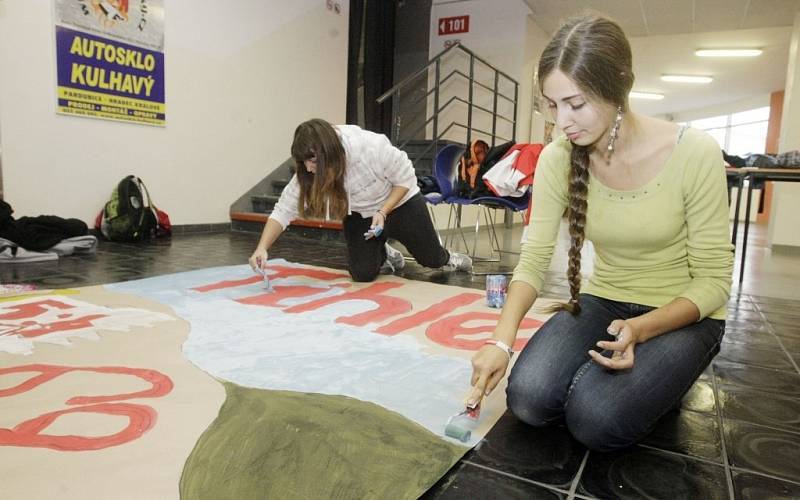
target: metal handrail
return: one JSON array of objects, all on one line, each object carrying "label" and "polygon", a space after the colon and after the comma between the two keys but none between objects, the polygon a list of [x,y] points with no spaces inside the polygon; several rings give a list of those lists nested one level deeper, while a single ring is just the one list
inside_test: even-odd
[{"label": "metal handrail", "polygon": [[470,55],[473,58],[477,60],[511,81],[516,83],[516,80],[504,72],[496,68],[490,63],[478,56],[472,51],[464,46],[460,42],[456,42],[449,47],[445,49],[428,62],[428,64],[402,80],[376,99],[377,104],[381,104],[391,95],[397,90],[406,86],[417,77],[426,72],[436,61],[441,60],[444,56],[458,48]]},{"label": "metal handrail", "polygon": [[[457,42],[436,55],[425,65],[399,82],[376,99],[379,105],[392,98],[392,120],[391,141],[402,149],[421,132],[423,136],[428,136],[427,130],[431,130],[431,144],[415,158],[411,158],[414,165],[433,148],[435,154],[438,150],[438,144],[454,126],[465,129],[465,144],[471,144],[473,132],[485,135],[491,139],[491,146],[495,145],[497,140],[510,141],[516,137],[519,83],[504,72],[498,69],[466,47]],[[425,103],[433,96],[432,111],[420,125],[416,125],[405,141],[400,144],[401,115],[399,95],[422,75],[433,79],[429,89],[410,103],[403,103],[404,109],[416,110],[420,104]],[[466,104],[467,109],[466,124],[453,120],[441,131],[440,115],[454,102]],[[443,77],[442,72],[442,64],[448,56],[458,51],[469,55],[469,74],[455,68]],[[468,86],[466,97],[455,92],[451,96],[441,95],[450,90],[443,85],[456,75],[465,79]],[[491,116],[491,131],[482,130],[473,125],[473,115],[476,110]],[[493,73],[492,84],[486,84],[476,79],[476,62],[486,66]],[[491,109],[475,102],[476,91],[491,93]],[[498,119],[511,126],[511,139],[507,139],[498,134],[497,125]],[[498,104],[501,99],[514,107],[511,116],[498,110]],[[513,84],[513,97],[500,90],[501,78]],[[428,114],[427,105],[419,112],[414,112],[419,116]],[[440,105],[440,101],[444,101],[444,105]]]}]

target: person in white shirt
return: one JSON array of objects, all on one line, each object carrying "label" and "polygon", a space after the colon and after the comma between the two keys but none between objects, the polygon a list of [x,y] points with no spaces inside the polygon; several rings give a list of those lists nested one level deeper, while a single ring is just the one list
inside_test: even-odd
[{"label": "person in white shirt", "polygon": [[373,281],[382,270],[399,271],[405,264],[403,255],[386,243],[387,238],[392,238],[402,243],[418,263],[426,267],[469,272],[473,268],[469,256],[445,250],[440,243],[428,213],[425,200],[419,191],[413,166],[406,153],[393,146],[387,137],[350,125],[333,125],[321,119],[313,119],[300,124],[295,131],[291,152],[296,164],[295,174],[285,188],[267,221],[256,249],[248,261],[255,272],[261,270],[268,257],[268,250],[294,218],[322,218],[342,221],[347,248],[349,271],[354,281],[364,282]]}]

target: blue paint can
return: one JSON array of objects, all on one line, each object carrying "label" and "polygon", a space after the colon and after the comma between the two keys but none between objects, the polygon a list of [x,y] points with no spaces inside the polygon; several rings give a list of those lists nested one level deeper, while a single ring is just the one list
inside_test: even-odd
[{"label": "blue paint can", "polygon": [[488,275],[486,278],[486,298],[488,306],[494,308],[503,308],[506,299],[507,287],[507,277],[504,275]]}]

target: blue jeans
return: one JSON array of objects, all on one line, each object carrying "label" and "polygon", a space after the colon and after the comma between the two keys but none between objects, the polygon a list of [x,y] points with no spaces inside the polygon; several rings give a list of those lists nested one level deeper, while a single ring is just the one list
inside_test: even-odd
[{"label": "blue jeans", "polygon": [[508,407],[517,418],[533,426],[544,426],[564,422],[574,437],[590,449],[601,451],[610,451],[628,446],[645,437],[665,413],[679,405],[681,399],[719,350],[725,324],[723,320],[706,319],[656,337],[636,346],[633,369],[618,371],[609,370],[591,361],[586,351],[596,348],[597,341],[614,339],[605,331],[614,319],[631,319],[655,308],[636,304],[618,302],[582,293],[580,300],[582,311],[576,317],[565,311],[558,312],[539,329],[521,353],[510,374],[507,395]]}]

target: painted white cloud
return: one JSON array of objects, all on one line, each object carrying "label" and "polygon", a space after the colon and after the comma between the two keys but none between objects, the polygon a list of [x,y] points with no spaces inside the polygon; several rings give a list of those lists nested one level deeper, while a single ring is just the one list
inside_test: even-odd
[{"label": "painted white cloud", "polygon": [[[132,327],[148,327],[160,322],[176,320],[171,315],[135,308],[111,308],[90,303],[69,296],[54,294],[33,296],[19,300],[0,302],[0,352],[22,355],[29,355],[33,353],[37,344],[51,344],[68,346],[76,339],[99,340],[98,331],[130,332]],[[83,318],[88,318],[86,326],[61,328],[56,325],[72,322],[79,324]],[[53,331],[37,335],[47,328]]]},{"label": "painted white cloud", "polygon": [[[375,403],[401,414],[440,436],[449,416],[463,407],[462,397],[471,373],[470,363],[466,359],[426,353],[415,338],[403,335],[388,337],[361,328],[335,323],[335,318],[359,313],[375,308],[373,301],[351,300],[304,313],[288,314],[277,308],[242,304],[231,300],[263,293],[260,283],[204,293],[193,292],[191,288],[223,280],[242,279],[253,275],[248,266],[231,266],[184,273],[107,286],[112,290],[138,294],[171,305],[177,314],[191,323],[191,334],[182,348],[188,359],[215,377],[249,387],[347,396]],[[324,295],[344,292],[334,289],[321,289]],[[273,285],[292,282],[294,278],[273,281]],[[311,300],[307,297],[291,301],[296,303]],[[289,266],[285,261],[271,261]]]}]

